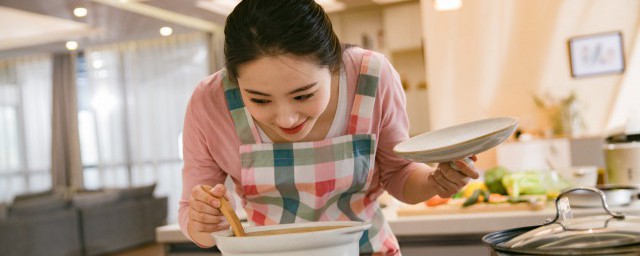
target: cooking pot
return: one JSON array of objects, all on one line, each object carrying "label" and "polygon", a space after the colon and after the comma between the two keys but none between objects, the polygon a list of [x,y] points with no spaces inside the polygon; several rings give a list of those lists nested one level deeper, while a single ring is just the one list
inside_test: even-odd
[{"label": "cooking pot", "polygon": [[[359,241],[364,231],[371,227],[370,223],[351,221],[332,221],[328,222],[317,222],[297,223],[267,226],[245,227],[246,237],[234,237],[232,230],[228,230],[212,233],[218,248],[224,256],[234,256],[238,255],[249,256],[323,256],[327,255],[346,256],[359,254]],[[299,232],[295,231],[304,229],[317,231]],[[258,232],[263,234],[255,236],[251,235]]]},{"label": "cooking pot", "polygon": [[[634,216],[626,216],[620,213],[611,212],[606,202],[606,195],[596,188],[580,187],[567,190],[560,194],[556,200],[556,215],[554,219],[542,225],[517,228],[494,232],[486,235],[482,239],[483,243],[493,248],[495,255],[636,255],[640,254],[640,217]],[[575,191],[590,191],[600,195],[601,203],[607,215],[600,215],[558,221],[561,208],[558,204],[565,195]]]},{"label": "cooking pot", "polygon": [[634,134],[634,135],[611,137],[607,138],[607,142],[610,143],[604,146],[605,160],[607,171],[607,184],[618,185],[633,186],[640,187],[640,134]]}]

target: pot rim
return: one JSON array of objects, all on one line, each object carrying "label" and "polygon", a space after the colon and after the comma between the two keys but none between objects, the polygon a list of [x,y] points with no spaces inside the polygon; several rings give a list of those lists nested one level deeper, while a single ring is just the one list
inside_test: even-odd
[{"label": "pot rim", "polygon": [[351,221],[321,221],[319,222],[314,222],[294,223],[273,225],[245,227],[245,232],[248,233],[262,231],[287,229],[290,228],[318,227],[319,226],[344,226],[344,227],[332,229],[306,232],[296,233],[275,234],[264,236],[251,236],[237,237],[233,236],[233,232],[231,229],[210,233],[216,239],[231,239],[238,240],[242,239],[246,240],[267,239],[279,239],[285,236],[291,239],[291,238],[314,235],[329,233],[344,234],[358,232],[369,229],[371,227],[371,223],[367,222]]}]

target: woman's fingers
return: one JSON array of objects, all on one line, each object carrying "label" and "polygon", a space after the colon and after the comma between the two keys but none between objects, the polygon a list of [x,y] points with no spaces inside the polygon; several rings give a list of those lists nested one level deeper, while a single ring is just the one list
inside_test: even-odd
[{"label": "woman's fingers", "polygon": [[213,187],[205,185],[198,185],[193,188],[189,202],[189,216],[191,225],[198,231],[211,232],[226,229],[228,229],[229,225],[219,208],[220,206],[220,202],[217,196],[219,195],[227,197],[226,192],[226,188],[221,183]]},{"label": "woman's fingers", "polygon": [[190,220],[189,226],[190,224],[196,231],[203,232],[212,232],[229,229],[229,225],[227,221],[225,220],[222,222],[217,224],[203,223],[196,220]]},{"label": "woman's fingers", "polygon": [[456,160],[452,163],[455,164],[457,167],[459,172],[471,178],[475,179],[479,178],[479,173],[476,169],[475,167],[471,166],[464,162],[464,160]]},{"label": "woman's fingers", "polygon": [[436,187],[436,191],[438,195],[444,198],[450,197],[456,193],[461,187],[455,183],[452,182],[445,177],[444,176],[440,170],[438,170],[430,177],[429,178],[434,180],[437,185]]},{"label": "woman's fingers", "polygon": [[222,223],[225,219],[225,218],[222,214],[221,215],[217,209],[215,211],[218,213],[212,212],[201,212],[194,208],[192,208],[189,212],[190,218],[191,220],[195,220],[202,223],[213,224],[217,224]]}]

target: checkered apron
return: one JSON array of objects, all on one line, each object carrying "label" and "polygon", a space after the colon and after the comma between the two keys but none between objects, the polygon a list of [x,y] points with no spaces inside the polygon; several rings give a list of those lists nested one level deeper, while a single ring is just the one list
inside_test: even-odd
[{"label": "checkered apron", "polygon": [[241,98],[239,88],[223,73],[223,83],[228,104],[240,141],[241,181],[245,196],[243,202],[249,221],[256,225],[270,225],[300,222],[323,221],[357,221],[372,222],[372,227],[364,233],[359,242],[361,253],[382,253],[388,255],[399,255],[399,245],[386,222],[374,197],[369,197],[365,193],[371,185],[376,149],[376,135],[371,133],[371,119],[379,77],[382,57],[375,53],[367,51],[364,56],[358,80],[357,90],[350,116],[347,135],[311,142],[279,143],[262,143],[255,125]]}]

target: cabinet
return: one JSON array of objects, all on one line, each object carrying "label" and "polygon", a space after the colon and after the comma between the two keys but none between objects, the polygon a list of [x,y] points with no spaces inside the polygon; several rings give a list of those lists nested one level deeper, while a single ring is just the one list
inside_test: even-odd
[{"label": "cabinet", "polygon": [[422,48],[422,25],[420,11],[421,10],[419,2],[414,2],[405,4],[389,6],[383,9],[383,27],[385,35],[385,49],[391,52],[396,51],[404,51],[418,48]]},{"label": "cabinet", "polygon": [[587,137],[583,138],[562,138],[542,139],[520,142],[509,142],[501,144],[497,148],[497,164],[505,167],[510,170],[516,171],[529,170],[547,170],[550,168],[548,162],[557,168],[563,168],[573,166],[590,166],[604,167],[604,138],[600,137]]}]

